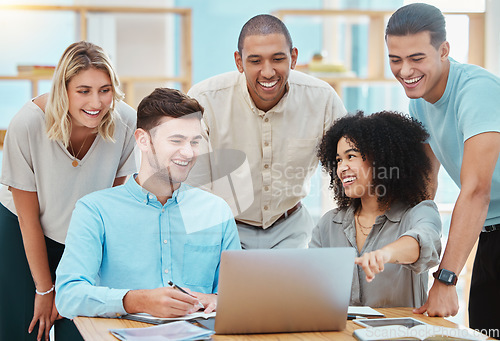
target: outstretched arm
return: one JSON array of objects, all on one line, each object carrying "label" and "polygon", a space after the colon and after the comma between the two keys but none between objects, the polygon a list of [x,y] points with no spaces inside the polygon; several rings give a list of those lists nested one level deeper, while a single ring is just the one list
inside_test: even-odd
[{"label": "outstretched arm", "polygon": [[398,239],[372,252],[366,253],[356,259],[356,264],[360,265],[365,272],[367,281],[372,281],[375,275],[383,271],[385,263],[391,263],[398,264],[417,274],[421,273],[438,264],[441,251],[441,220],[436,206],[434,202],[426,200],[413,207],[407,211],[399,224],[400,235],[395,235]]},{"label": "outstretched arm", "polygon": [[407,236],[402,236],[401,238],[375,251],[363,254],[362,256],[355,259],[355,264],[360,265],[363,269],[366,275],[367,282],[370,282],[376,277],[374,276],[384,270],[384,264],[388,263],[403,264],[410,264],[415,262],[418,260],[420,253],[420,247],[418,242],[413,237]]}]

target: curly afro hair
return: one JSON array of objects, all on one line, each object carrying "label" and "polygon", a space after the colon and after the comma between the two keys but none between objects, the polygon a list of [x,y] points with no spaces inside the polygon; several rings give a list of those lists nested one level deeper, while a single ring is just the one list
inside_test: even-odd
[{"label": "curly afro hair", "polygon": [[364,160],[369,160],[373,167],[372,188],[384,188],[384,191],[376,191],[378,196],[379,208],[388,209],[392,203],[398,201],[413,206],[424,200],[429,199],[427,188],[431,166],[430,161],[425,152],[424,145],[429,136],[420,122],[416,120],[397,112],[384,111],[365,116],[361,110],[355,114],[346,116],[337,120],[325,135],[318,149],[318,156],[324,169],[330,176],[330,188],[334,190],[334,197],[339,207],[344,208],[353,204],[358,206],[361,199],[346,197],[342,184],[336,172],[337,168],[336,158],[338,141],[343,137],[350,141],[360,152]]}]

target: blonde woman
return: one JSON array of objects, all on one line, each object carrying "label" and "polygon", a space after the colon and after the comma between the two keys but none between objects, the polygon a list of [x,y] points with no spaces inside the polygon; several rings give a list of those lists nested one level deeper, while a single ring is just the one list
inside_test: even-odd
[{"label": "blonde woman", "polygon": [[23,340],[48,339],[49,331],[54,322],[57,341],[81,338],[72,321],[61,319],[54,304],[54,292],[55,270],[64,249],[64,243],[72,211],[77,200],[88,193],[109,187],[123,184],[127,176],[135,172],[137,168],[134,149],[135,111],[123,102],[118,79],[109,59],[101,48],[91,43],[82,41],[70,45],[63,54],[56,68],[50,93],[42,95],[26,103],[12,120],[8,128],[4,144],[0,196],[0,267],[3,279],[0,283],[0,340]]}]

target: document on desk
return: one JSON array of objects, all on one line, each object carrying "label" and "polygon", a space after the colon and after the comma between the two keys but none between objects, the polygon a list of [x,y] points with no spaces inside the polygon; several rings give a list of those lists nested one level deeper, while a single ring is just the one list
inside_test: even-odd
[{"label": "document on desk", "polygon": [[166,318],[156,317],[149,314],[143,313],[131,314],[123,315],[119,318],[155,324],[162,324],[171,322],[176,321],[191,320],[200,318],[207,319],[216,316],[216,312],[214,312],[207,314],[203,312],[194,312],[196,313],[189,314],[184,316],[172,318]]},{"label": "document on desk", "polygon": [[384,317],[384,314],[381,313],[370,307],[366,306],[349,306],[348,309],[348,313],[349,315],[353,315],[365,317]]},{"label": "document on desk", "polygon": [[125,341],[168,341],[187,340],[209,340],[211,335],[212,335],[216,332],[196,326],[186,321],[176,321],[171,323],[155,326],[143,328],[135,328],[113,329],[109,330],[111,334],[120,340]]},{"label": "document on desk", "polygon": [[433,340],[486,340],[488,336],[468,328],[451,328],[432,325],[424,323],[410,328],[408,328],[402,325],[393,325],[377,327],[370,327],[363,329],[358,329],[354,330],[353,335],[357,340],[361,341],[414,340],[418,340],[422,341]]}]

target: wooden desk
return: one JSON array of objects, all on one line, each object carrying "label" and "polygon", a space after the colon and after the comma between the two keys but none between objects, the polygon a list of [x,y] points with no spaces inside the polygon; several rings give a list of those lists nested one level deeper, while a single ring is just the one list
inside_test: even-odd
[{"label": "wooden desk", "polygon": [[[339,332],[290,333],[276,334],[223,335],[212,335],[214,341],[221,340],[324,340],[355,340],[352,334],[354,330],[360,327],[351,321],[347,321],[346,329]],[[134,328],[151,326],[150,324],[120,319],[78,317],[73,320],[86,341],[116,341],[117,339],[109,333],[108,329],[121,328]],[[429,317],[422,315],[417,315],[412,313],[412,308],[378,308],[377,310],[389,317],[413,317],[429,324],[447,327],[456,327],[458,325],[442,318],[434,317]]]}]

